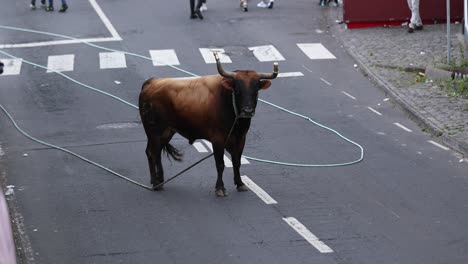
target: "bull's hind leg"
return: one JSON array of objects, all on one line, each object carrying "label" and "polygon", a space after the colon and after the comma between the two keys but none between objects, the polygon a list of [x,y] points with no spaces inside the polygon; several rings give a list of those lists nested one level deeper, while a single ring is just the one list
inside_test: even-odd
[{"label": "bull's hind leg", "polygon": [[151,184],[153,185],[153,189],[158,191],[163,189],[164,175],[164,171],[161,160],[161,155],[163,147],[168,143],[174,134],[175,133],[168,128],[163,129],[155,127],[144,128],[148,138],[148,142],[146,150],[150,171],[151,177]]},{"label": "bull's hind leg", "polygon": [[223,180],[224,162],[223,156],[224,154],[224,147],[217,144],[213,144],[213,149],[217,172],[217,177],[215,193],[218,197],[222,197],[227,196],[227,192],[224,186]]}]

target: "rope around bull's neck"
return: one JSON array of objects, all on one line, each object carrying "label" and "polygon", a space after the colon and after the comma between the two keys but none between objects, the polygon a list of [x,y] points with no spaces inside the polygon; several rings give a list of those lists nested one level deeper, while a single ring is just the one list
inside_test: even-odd
[{"label": "rope around bull's neck", "polygon": [[[348,142],[356,146],[360,149],[360,157],[353,161],[343,163],[325,164],[304,164],[267,160],[246,156],[242,156],[248,159],[260,162],[287,166],[304,167],[328,167],[345,166],[355,164],[363,160],[364,154],[363,147],[347,138],[335,130],[319,123],[306,116],[302,115],[259,98],[258,100],[269,105],[293,115],[303,118],[317,126],[332,132]],[[129,52],[116,50],[87,42],[73,37],[47,32],[28,29],[0,25],[0,29],[4,29],[39,34],[53,36],[61,38],[75,40],[81,43],[103,50],[122,53],[128,55],[133,56],[152,61],[157,62],[157,61],[145,56]],[[80,82],[60,72],[32,62],[19,58],[0,50],[0,53],[13,59],[21,60],[27,64],[54,72],[71,81],[83,87],[108,96],[131,107],[138,109],[137,106],[127,101],[116,96]],[[195,77],[199,76],[195,74],[172,65],[166,65],[172,68],[179,71]],[[112,173],[114,173],[111,170],[97,164],[91,163]],[[35,142],[42,142],[22,132],[25,135]],[[52,144],[46,143],[49,146],[58,149],[61,147],[53,146]],[[7,114],[13,123],[14,121],[11,116]],[[4,112],[7,113],[5,109],[1,107]],[[15,125],[18,130],[20,128]],[[67,152],[71,154],[68,150]]]}]

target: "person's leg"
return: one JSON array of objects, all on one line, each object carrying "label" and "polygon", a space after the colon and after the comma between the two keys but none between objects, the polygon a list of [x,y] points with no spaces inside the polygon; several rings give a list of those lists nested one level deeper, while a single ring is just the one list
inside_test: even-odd
[{"label": "person's leg", "polygon": [[197,5],[195,9],[195,13],[197,14],[198,18],[203,19],[203,16],[201,12],[200,8],[202,5],[202,0],[197,0]]},{"label": "person's leg", "polygon": [[422,26],[422,21],[420,16],[419,7],[419,0],[412,0],[412,10],[413,8],[412,15],[412,21],[411,21],[416,28],[417,29]]},{"label": "person's leg", "polygon": [[48,11],[54,11],[53,2],[53,0],[49,0],[48,6],[47,6],[45,10]]},{"label": "person's leg", "polygon": [[195,0],[189,0],[190,4],[190,14],[191,12],[190,18],[193,19],[197,18],[197,16],[194,11],[195,7]]},{"label": "person's leg", "polygon": [[68,4],[67,6],[66,0],[61,0],[62,4],[61,8],[60,8],[59,12],[65,12],[68,8]]}]

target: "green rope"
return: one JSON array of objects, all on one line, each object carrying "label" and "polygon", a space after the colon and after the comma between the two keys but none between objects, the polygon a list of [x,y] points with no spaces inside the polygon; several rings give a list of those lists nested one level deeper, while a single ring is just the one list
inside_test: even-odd
[{"label": "green rope", "polygon": [[[337,131],[319,123],[306,116],[300,114],[289,110],[259,98],[259,101],[293,115],[305,119],[314,124],[335,134],[344,140],[359,148],[360,152],[359,158],[353,161],[343,163],[323,164],[304,164],[269,160],[256,158],[242,155],[243,157],[254,161],[280,165],[302,167],[330,167],[345,166],[355,164],[363,160],[364,156],[364,150],[362,146],[342,135]],[[75,40],[87,45],[103,50],[118,52],[148,60],[155,62],[157,61],[145,56],[129,52],[121,51],[94,44],[72,37],[59,34],[21,28],[0,25],[0,29],[5,29],[40,34]],[[137,106],[116,96],[80,82],[60,72],[53,70],[41,65],[22,59],[22,61],[28,64],[54,72],[79,85],[117,100],[131,107],[138,109]],[[166,65],[172,68],[195,77],[199,77],[200,76],[172,65]],[[10,54],[0,50],[0,53],[15,59],[20,59]],[[235,105],[233,110],[236,111]]]}]

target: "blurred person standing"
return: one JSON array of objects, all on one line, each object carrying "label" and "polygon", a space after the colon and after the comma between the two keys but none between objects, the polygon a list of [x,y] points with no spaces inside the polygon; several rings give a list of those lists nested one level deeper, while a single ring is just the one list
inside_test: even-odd
[{"label": "blurred person standing", "polygon": [[[68,7],[66,0],[61,0],[62,5],[59,11],[60,12],[67,12],[65,11],[69,8]],[[49,0],[48,2],[49,2],[48,6],[45,9],[45,10],[51,12],[49,11],[54,11],[53,0]]]},{"label": "blurred person standing", "polygon": [[411,17],[410,22],[408,25],[408,33],[413,33],[415,29],[416,30],[422,30],[423,28],[423,26],[419,11],[419,0],[408,0],[408,6],[411,12]]},{"label": "blurred person standing", "polygon": [[202,7],[203,1],[201,0],[197,0],[197,4],[195,8],[195,0],[190,0],[190,9],[191,13],[190,18],[193,19],[200,18],[198,19],[203,19],[203,16],[200,9]]}]

